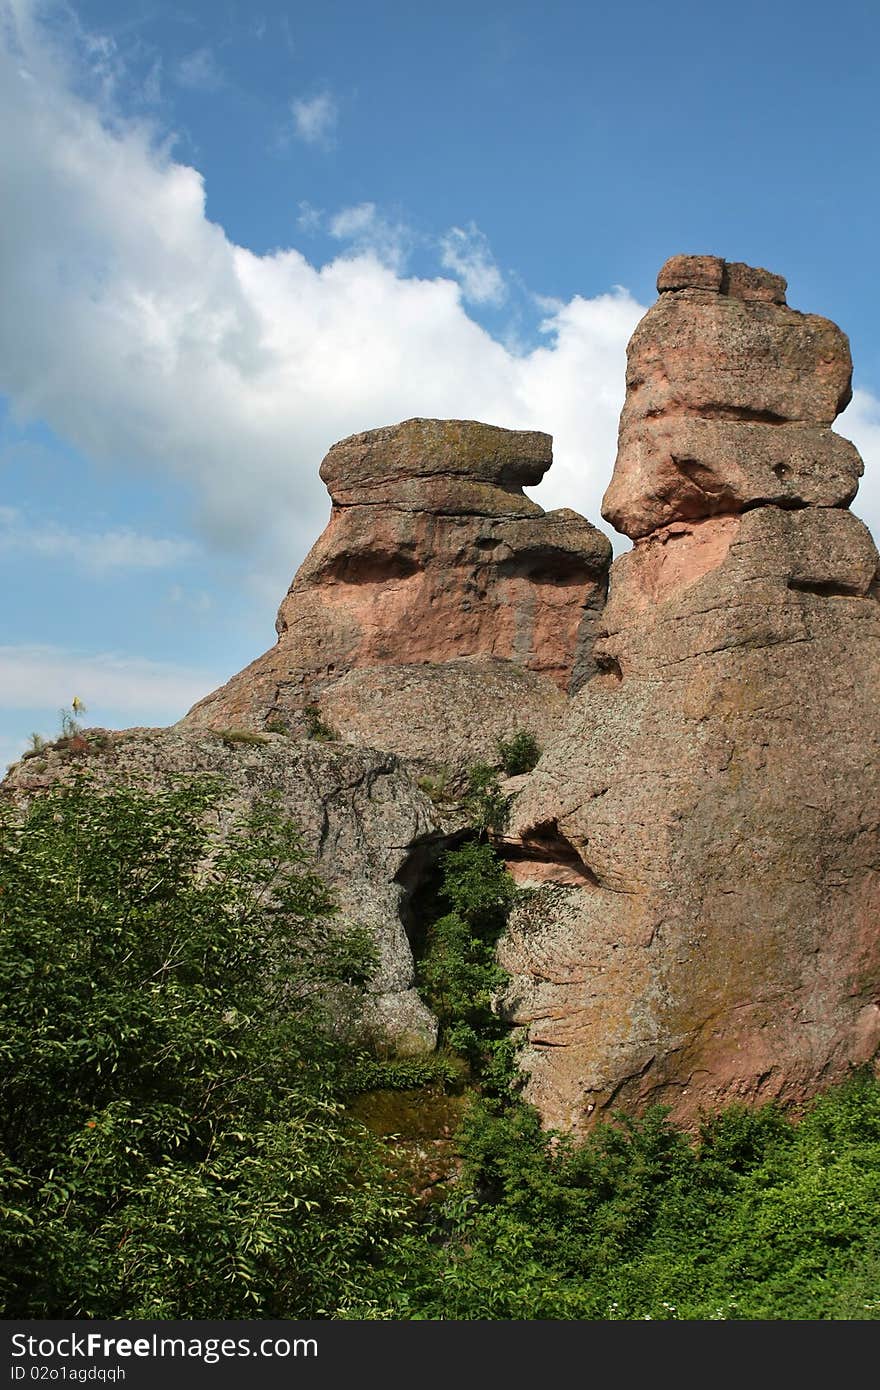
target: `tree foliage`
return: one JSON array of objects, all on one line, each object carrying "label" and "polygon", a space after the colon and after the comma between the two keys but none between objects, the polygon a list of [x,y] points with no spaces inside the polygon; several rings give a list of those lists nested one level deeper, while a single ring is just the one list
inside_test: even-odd
[{"label": "tree foliage", "polygon": [[448,909],[429,926],[425,954],[419,965],[419,982],[424,998],[439,1018],[442,1040],[478,1070],[490,1060],[493,1048],[508,1032],[492,1003],[508,977],[495,960],[495,946],[504,927],[516,889],[491,845],[473,840],[445,854],[441,860],[442,878],[439,902]]},{"label": "tree foliage", "polygon": [[435,1231],[402,1238],[396,1263],[381,1270],[367,1303],[352,1315],[398,1318],[540,1320],[763,1320],[880,1319],[880,1243],[875,1222],[880,1194],[880,1084],[863,1074],[819,1099],[797,1125],[773,1105],[756,1110],[734,1107],[706,1121],[697,1143],[671,1125],[660,1107],[640,1119],[601,1125],[583,1142],[542,1131],[536,1112],[519,1102],[480,1101],[462,1133],[467,1179],[436,1216]]},{"label": "tree foliage", "polygon": [[[439,1014],[447,1053],[395,1063],[398,1085],[461,1084],[451,1049],[468,1058],[475,1099],[458,1137],[463,1171],[443,1203],[415,1212],[389,1175],[383,1150],[345,1112],[354,1074],[371,1072],[341,1023],[356,1014],[374,959],[364,934],[339,929],[326,888],[311,870],[295,828],[268,802],[229,825],[217,786],[196,782],[152,795],[124,788],[99,797],[82,780],[0,814],[0,1296],[5,1317],[497,1319],[864,1319],[880,1317],[880,1083],[866,1073],[822,1097],[797,1123],[773,1106],[707,1116],[698,1137],[676,1130],[662,1110],[598,1126],[585,1141],[547,1132],[516,1092],[512,1039],[492,1000],[504,983],[494,952],[515,892],[491,845],[477,839],[447,853],[421,971],[422,989]],[[371,1084],[392,1085],[376,1060]]]},{"label": "tree foliage", "polygon": [[366,937],[336,928],[327,891],[308,866],[296,829],[265,803],[220,833],[217,787],[190,785],[152,795],[126,789],[98,797],[81,782],[35,800],[24,817],[9,809],[0,816],[0,1179],[3,1239],[0,1286],[6,1317],[155,1317],[312,1316],[336,1304],[362,1261],[374,1259],[404,1208],[384,1178],[378,1151],[363,1131],[347,1122],[333,1085],[344,1052],[334,1034],[333,1000],[343,1013],[374,965]]}]

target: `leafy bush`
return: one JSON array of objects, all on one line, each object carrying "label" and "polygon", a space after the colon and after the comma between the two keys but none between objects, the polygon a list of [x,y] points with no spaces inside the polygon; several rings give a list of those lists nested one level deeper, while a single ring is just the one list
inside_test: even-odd
[{"label": "leafy bush", "polygon": [[542,750],[534,734],[527,731],[521,731],[512,736],[509,740],[498,740],[496,745],[499,762],[506,776],[515,776],[524,774],[533,770],[540,758]]},{"label": "leafy bush", "polygon": [[708,1121],[697,1144],[671,1125],[660,1107],[640,1119],[601,1125],[582,1143],[543,1131],[535,1111],[519,1102],[483,1100],[473,1109],[461,1136],[467,1179],[434,1217],[434,1227],[402,1238],[396,1261],[379,1272],[359,1315],[427,1319],[727,1320],[880,1319],[880,1242],[875,1221],[880,1195],[880,1083],[866,1074],[821,1097],[798,1125],[773,1106],[751,1111],[736,1106]]},{"label": "leafy bush", "polygon": [[449,909],[428,928],[426,953],[419,964],[419,984],[425,1000],[439,1018],[442,1040],[478,1069],[487,1061],[493,1045],[509,1031],[493,1012],[493,1000],[508,978],[495,961],[495,945],[504,928],[516,889],[491,845],[474,841],[446,853],[441,860],[442,880],[440,903]]},{"label": "leafy bush", "polygon": [[255,807],[221,842],[216,835],[217,791],[204,783],[149,795],[126,789],[99,798],[82,780],[34,801],[26,814],[0,811],[0,1207],[3,1213],[0,1300],[6,1317],[312,1317],[352,1294],[362,1264],[374,1260],[403,1218],[404,1205],[387,1182],[378,1151],[366,1132],[347,1121],[334,1087],[347,1051],[335,1037],[326,999],[358,994],[374,965],[364,934],[333,929],[328,891],[308,867],[296,830],[268,804]]},{"label": "leafy bush", "polygon": [[462,802],[471,827],[484,837],[491,831],[501,834],[507,828],[510,814],[510,800],[501,790],[497,770],[489,765],[478,764],[469,770],[467,788]]},{"label": "leafy bush", "polygon": [[338,741],[339,735],[335,730],[325,723],[321,715],[319,706],[316,702],[306,705],[304,712],[306,721],[306,735],[310,739],[322,742],[329,742]]},{"label": "leafy bush", "polygon": [[354,1059],[346,1084],[349,1090],[356,1093],[371,1090],[384,1090],[461,1091],[465,1083],[467,1069],[459,1057],[443,1050],[429,1054],[382,1059],[364,1053]]}]

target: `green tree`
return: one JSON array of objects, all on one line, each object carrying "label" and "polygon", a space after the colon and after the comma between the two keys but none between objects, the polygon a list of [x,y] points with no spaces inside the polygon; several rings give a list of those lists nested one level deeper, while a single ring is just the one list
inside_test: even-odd
[{"label": "green tree", "polygon": [[470,1061],[477,1070],[486,1065],[495,1046],[505,1039],[510,1030],[493,1010],[493,1000],[508,978],[496,961],[495,948],[508,916],[517,889],[490,844],[472,841],[444,854],[441,864],[442,874],[441,903],[449,909],[429,926],[426,952],[419,966],[419,980],[425,999],[438,1016],[443,1041]]},{"label": "green tree", "polygon": [[100,797],[81,781],[35,800],[24,815],[9,807],[0,812],[0,1297],[6,1317],[308,1317],[331,1311],[358,1286],[359,1271],[377,1259],[403,1217],[404,1205],[385,1178],[379,1151],[363,1130],[347,1121],[335,1088],[345,1047],[337,1032],[374,966],[365,935],[337,928],[327,890],[309,867],[296,829],[265,802],[220,834],[218,787],[202,782],[156,793],[122,789]]}]

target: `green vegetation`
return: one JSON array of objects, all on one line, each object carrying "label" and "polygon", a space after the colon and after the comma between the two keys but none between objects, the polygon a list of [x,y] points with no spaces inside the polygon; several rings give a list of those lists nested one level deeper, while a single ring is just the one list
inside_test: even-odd
[{"label": "green vegetation", "polygon": [[332,929],[328,892],[308,868],[295,830],[268,806],[257,807],[221,844],[212,833],[217,796],[209,786],[190,786],[151,797],[123,789],[100,799],[82,782],[35,800],[22,820],[6,809],[0,816],[0,961],[0,1300],[6,1317],[315,1317],[350,1292],[360,1263],[377,1260],[405,1217],[405,1203],[387,1184],[376,1145],[347,1119],[338,1096],[344,1048],[335,1038],[324,999],[360,990],[374,963],[364,936]]},{"label": "green vegetation", "polygon": [[[542,1131],[536,1113],[519,1098],[514,1042],[492,1004],[504,981],[493,951],[516,894],[490,844],[478,836],[444,855],[419,967],[422,989],[441,1019],[442,1047],[433,1057],[379,1059],[360,1052],[346,1030],[375,961],[365,934],[340,930],[327,891],[310,868],[294,827],[266,802],[219,837],[218,786],[202,781],[152,795],[124,788],[100,797],[82,779],[34,800],[26,811],[0,810],[0,1303],[8,1317],[312,1317],[406,1319],[877,1319],[880,1315],[880,1084],[867,1073],[824,1095],[797,1124],[774,1106],[707,1117],[696,1139],[677,1131],[662,1110],[600,1126],[583,1142]],[[401,1135],[387,1151],[380,1137]]]},{"label": "green vegetation", "polygon": [[455,795],[452,789],[449,768],[443,768],[432,774],[426,774],[420,777],[417,784],[420,790],[439,808],[449,806],[455,803]]},{"label": "green vegetation", "polygon": [[880,1237],[875,1219],[880,1195],[880,1085],[865,1075],[821,1098],[798,1126],[772,1106],[754,1111],[735,1108],[707,1122],[695,1147],[655,1109],[641,1121],[601,1126],[582,1144],[543,1133],[533,1110],[516,1101],[479,1102],[459,1135],[467,1167],[460,1187],[423,1227],[402,1238],[393,1261],[378,1272],[368,1301],[350,1310],[350,1316],[402,1319],[751,1319],[880,1319]]},{"label": "green vegetation", "polygon": [[506,776],[515,776],[524,774],[533,770],[540,758],[542,750],[535,735],[527,731],[520,731],[507,740],[498,740],[496,747],[500,764]]},{"label": "green vegetation", "polygon": [[304,712],[306,720],[306,735],[310,739],[322,742],[330,742],[337,741],[339,737],[338,732],[325,723],[321,715],[319,706],[316,702],[306,705]]},{"label": "green vegetation", "polygon": [[501,791],[498,771],[489,765],[477,764],[469,770],[467,785],[463,799],[463,806],[471,826],[482,837],[486,837],[490,831],[500,834],[507,828],[510,814],[510,798]]},{"label": "green vegetation", "polygon": [[424,998],[439,1020],[441,1042],[466,1059],[477,1074],[491,1062],[493,1055],[510,1031],[493,1010],[493,999],[508,978],[495,961],[495,946],[506,922],[516,889],[502,864],[489,844],[473,841],[443,855],[440,905],[448,908],[429,928],[424,956],[419,963],[418,980]]},{"label": "green vegetation", "polygon": [[220,736],[224,744],[231,747],[236,745],[259,746],[267,744],[269,740],[265,734],[251,730],[233,728],[220,731]]}]

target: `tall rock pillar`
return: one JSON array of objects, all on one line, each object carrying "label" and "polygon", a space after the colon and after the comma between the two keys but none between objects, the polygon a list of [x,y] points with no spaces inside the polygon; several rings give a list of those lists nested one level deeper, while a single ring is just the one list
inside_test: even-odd
[{"label": "tall rock pillar", "polygon": [[501,953],[512,980],[507,1006],[512,1020],[527,1027],[528,1094],[551,1124],[582,1130],[606,1109],[664,1102],[682,1121],[732,1100],[798,1102],[877,1056],[880,1039],[880,615],[877,550],[866,528],[849,510],[863,466],[854,447],[829,427],[851,396],[848,340],[830,321],[786,307],[784,280],[763,270],[707,257],[675,257],[659,273],[660,298],[637,327],[630,344],[618,457],[602,511],[635,545],[616,561],[594,655],[600,670],[572,700],[564,726],[519,798],[517,832],[523,845],[560,860],[559,882],[544,885],[519,912]]}]

